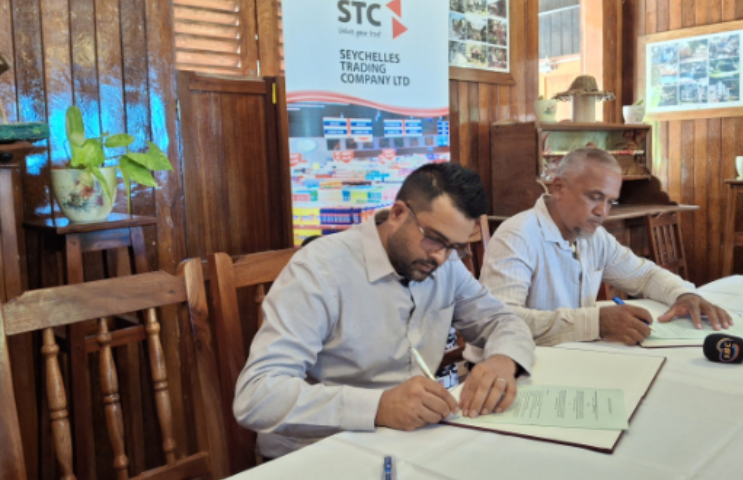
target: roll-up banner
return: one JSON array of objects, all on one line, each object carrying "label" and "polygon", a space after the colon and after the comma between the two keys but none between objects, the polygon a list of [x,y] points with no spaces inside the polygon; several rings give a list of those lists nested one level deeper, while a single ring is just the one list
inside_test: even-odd
[{"label": "roll-up banner", "polygon": [[283,0],[283,21],[295,245],[310,236],[337,232],[370,218],[376,210],[392,204],[404,177],[424,163],[449,161],[448,22],[448,2],[444,0],[395,0],[387,2],[336,0]]}]

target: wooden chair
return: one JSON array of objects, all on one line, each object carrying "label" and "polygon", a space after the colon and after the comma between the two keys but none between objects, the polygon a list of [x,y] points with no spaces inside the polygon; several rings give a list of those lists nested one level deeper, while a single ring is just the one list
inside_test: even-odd
[{"label": "wooden chair", "polygon": [[[477,278],[479,278],[482,267],[486,247],[491,237],[488,215],[482,215],[477,221],[472,233],[468,240],[468,245],[471,255],[463,260],[463,262],[469,271]],[[457,343],[455,347],[447,350],[438,368],[437,372],[443,368],[463,360],[463,354],[465,346],[465,342],[461,336],[457,333]]]},{"label": "wooden chair", "polygon": [[484,253],[491,236],[491,232],[487,215],[482,215],[478,220],[468,241],[468,246],[470,250],[471,256],[465,259],[464,262],[467,267],[473,274],[477,278],[479,278],[480,273],[484,259]]},{"label": "wooden chair", "polygon": [[[164,466],[136,473],[135,480],[154,479],[180,480],[199,478],[218,480],[228,475],[225,443],[218,389],[212,383],[216,380],[215,365],[205,354],[210,346],[207,331],[206,299],[201,268],[197,259],[182,263],[179,276],[158,272],[30,291],[0,308],[0,446],[0,477],[4,480],[27,480],[18,420],[19,408],[30,408],[15,403],[11,370],[7,348],[9,337],[38,330],[42,332],[42,358],[54,449],[62,480],[74,480],[72,455],[73,449],[65,386],[58,359],[59,348],[52,329],[97,318],[101,385],[104,413],[113,455],[112,464],[119,480],[129,478],[129,465],[124,438],[124,422],[120,400],[119,385],[112,349],[127,341],[126,337],[137,336],[146,341],[150,365],[155,408],[160,428]],[[182,335],[182,362],[190,375],[193,395],[197,453],[180,457],[177,452],[184,451],[185,446],[177,447],[174,437],[171,405],[165,357],[159,334],[160,328],[156,308],[169,305],[187,306],[197,341],[190,335]],[[133,311],[145,311],[143,324],[137,332],[127,328],[126,336],[109,330],[110,317]]]},{"label": "wooden chair", "polygon": [[678,212],[667,212],[662,214],[646,216],[646,223],[650,240],[651,259],[658,265],[675,273],[685,279],[688,277],[688,272]]},{"label": "wooden chair", "polygon": [[[293,248],[251,254],[233,258],[223,252],[208,256],[207,266],[213,310],[212,315],[216,345],[224,421],[228,442],[230,469],[233,474],[255,466],[258,457],[250,454],[256,450],[256,434],[238,425],[232,413],[232,404],[238,377],[246,363],[249,353],[246,349],[262,323],[261,304],[265,296],[265,285],[273,282],[297,250]],[[245,287],[256,287],[255,305],[257,309],[256,316],[240,311],[237,289]]]}]

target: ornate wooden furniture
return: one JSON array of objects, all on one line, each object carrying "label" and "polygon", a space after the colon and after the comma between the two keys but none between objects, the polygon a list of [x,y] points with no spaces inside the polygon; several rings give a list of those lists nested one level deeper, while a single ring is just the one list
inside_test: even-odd
[{"label": "ornate wooden furniture", "polygon": [[688,271],[678,212],[666,212],[666,213],[655,215],[648,215],[646,218],[648,232],[650,236],[651,258],[656,264],[671,271],[685,279],[688,279]]},{"label": "ornate wooden furniture", "polygon": [[[212,314],[221,389],[222,408],[228,441],[230,467],[233,474],[256,465],[255,458],[252,454],[255,450],[255,433],[247,430],[237,424],[232,413],[232,405],[237,380],[248,358],[248,348],[261,323],[262,314],[260,307],[265,294],[264,286],[274,281],[297,250],[291,248],[254,254],[232,258],[224,253],[209,254],[207,267],[212,301]],[[257,315],[253,316],[241,309],[238,297],[238,289],[257,286],[254,306],[257,305]]]},{"label": "ornate wooden furniture", "polygon": [[733,261],[735,247],[743,247],[743,226],[740,230],[736,230],[736,220],[740,225],[739,216],[738,204],[743,196],[743,180],[724,180],[728,186],[727,203],[727,215],[725,225],[725,232],[723,248],[723,264],[722,273],[723,277],[728,276],[733,274],[734,265]]},{"label": "ornate wooden furniture", "polygon": [[661,213],[698,210],[696,205],[679,205],[671,200],[661,188],[659,180],[652,176],[652,158],[651,127],[647,125],[558,123],[550,124],[528,122],[512,124],[494,124],[491,129],[492,163],[492,193],[493,221],[500,222],[521,211],[531,208],[545,189],[537,180],[546,185],[550,184],[560,159],[571,150],[581,147],[592,146],[605,149],[616,157],[623,169],[623,183],[620,193],[619,204],[613,207],[604,225],[622,244],[631,248],[637,255],[650,257],[649,237],[644,217]]},{"label": "ornate wooden furniture", "polygon": [[[0,143],[0,302],[5,302],[20,295],[27,287],[25,241],[20,221],[23,217],[23,200],[21,184],[21,167],[27,154],[34,148],[32,144],[27,142]],[[36,405],[36,390],[32,381],[34,369],[32,339],[30,333],[11,338],[9,342],[14,374],[14,385],[19,404]],[[24,448],[30,452],[26,459],[26,466],[32,477],[36,476],[38,460],[36,453],[36,433],[38,429],[37,420],[31,409],[22,411],[21,424]]]},{"label": "ornate wooden furniture", "polygon": [[[41,351],[53,441],[61,479],[73,480],[73,444],[68,416],[65,384],[57,357],[59,350],[53,329],[91,320],[97,324],[96,344],[100,354],[100,375],[106,424],[113,454],[112,462],[118,479],[151,479],[183,480],[192,478],[219,479],[227,476],[226,451],[218,391],[213,384],[216,373],[210,370],[214,365],[206,355],[208,339],[198,334],[205,331],[207,314],[202,272],[198,260],[191,260],[183,263],[179,277],[158,272],[30,291],[0,308],[0,445],[0,477],[4,480],[26,480],[23,447],[20,440],[19,413],[25,406],[16,404],[7,345],[8,338],[28,332],[41,331],[43,339]],[[147,344],[153,390],[165,465],[142,472],[130,472],[117,373],[111,348],[121,345],[123,338],[110,330],[111,317],[140,309],[147,312],[144,323],[139,329]],[[159,334],[160,328],[156,308],[168,305],[187,305],[197,340],[190,335],[183,335],[184,366],[190,374],[193,390],[196,451],[182,458],[177,458],[165,357]]]},{"label": "ornate wooden furniture", "polygon": [[490,240],[491,235],[489,221],[487,215],[482,215],[477,221],[473,232],[468,241],[471,255],[463,261],[467,267],[473,274],[477,278],[479,278],[480,273],[484,259],[484,254],[487,244]]},{"label": "ornate wooden furniture", "polygon": [[[42,286],[49,286],[61,283],[72,284],[84,282],[84,254],[90,252],[103,253],[108,277],[123,276],[132,274],[150,272],[145,245],[143,227],[156,224],[158,220],[154,217],[112,213],[105,222],[77,224],[69,222],[66,218],[29,220],[23,223],[25,229],[38,235],[39,276]],[[71,392],[71,402],[73,413],[76,460],[78,476],[83,480],[95,478],[95,467],[92,452],[94,448],[94,433],[89,380],[89,355],[100,348],[92,339],[99,334],[94,321],[71,325],[62,344],[63,350],[69,353]],[[136,349],[131,348],[126,372],[137,372],[139,367]],[[44,278],[59,262],[61,256],[64,275],[59,278]],[[126,403],[130,413],[141,410],[141,401],[135,394]],[[136,449],[142,449],[139,440],[144,433],[139,432],[130,439]],[[139,322],[129,315],[129,325]],[[143,457],[144,453],[134,452],[135,458]],[[127,382],[131,379],[124,373],[122,381]],[[138,381],[135,373],[130,381]],[[130,337],[129,341],[136,341],[136,337]]]}]

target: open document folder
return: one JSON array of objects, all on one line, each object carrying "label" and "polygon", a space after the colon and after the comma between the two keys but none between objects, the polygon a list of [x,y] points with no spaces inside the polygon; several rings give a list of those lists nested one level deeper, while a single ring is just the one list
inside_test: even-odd
[{"label": "open document folder", "polygon": [[[633,355],[544,347],[537,347],[532,375],[519,380],[520,396],[522,387],[528,396],[530,388],[535,392],[544,392],[543,386],[550,386],[556,399],[563,398],[561,388],[568,397],[582,391],[584,396],[589,392],[602,392],[603,398],[596,397],[597,403],[608,402],[607,398],[615,398],[618,390],[623,396],[623,421],[618,422],[605,416],[606,422],[598,422],[590,428],[581,428],[569,420],[562,426],[519,425],[494,422],[489,414],[475,419],[460,417],[451,417],[443,422],[451,425],[484,430],[571,445],[609,453],[613,451],[629,421],[652,384],[665,360],[659,356]],[[603,414],[610,415],[604,403]]]}]

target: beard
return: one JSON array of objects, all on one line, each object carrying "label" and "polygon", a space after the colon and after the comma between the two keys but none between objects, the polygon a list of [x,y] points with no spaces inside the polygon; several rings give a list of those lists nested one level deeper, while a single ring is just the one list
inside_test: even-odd
[{"label": "beard", "polygon": [[411,281],[422,282],[432,274],[439,266],[437,262],[429,258],[411,259],[414,255],[409,250],[408,245],[410,242],[402,228],[389,237],[387,242],[388,250],[388,256],[393,267],[398,274]]},{"label": "beard", "polygon": [[573,231],[576,235],[576,239],[588,239],[592,237],[603,223],[603,220],[591,220],[598,223],[593,231],[588,230],[583,228],[579,226],[574,227]]}]

